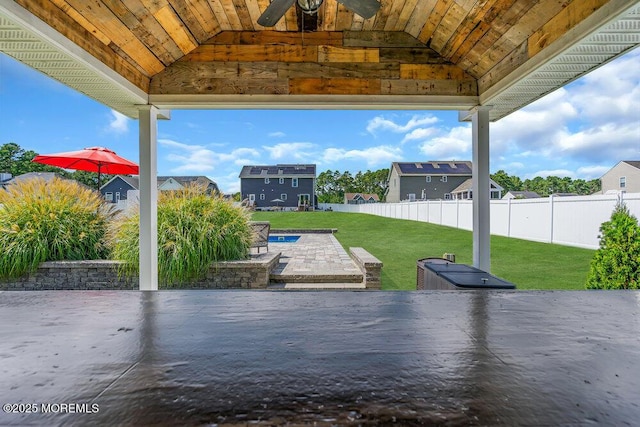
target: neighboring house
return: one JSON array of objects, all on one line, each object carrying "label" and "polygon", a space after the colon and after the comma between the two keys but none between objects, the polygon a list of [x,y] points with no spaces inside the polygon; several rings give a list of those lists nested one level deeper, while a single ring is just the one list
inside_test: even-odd
[{"label": "neighboring house", "polygon": [[14,177],[7,180],[4,184],[10,184],[26,180],[33,179],[37,178],[42,179],[47,183],[55,178],[66,179],[54,172],[28,172]]},{"label": "neighboring house", "polygon": [[640,193],[640,161],[621,161],[601,177],[601,194],[605,194],[613,192],[619,192]]},{"label": "neighboring house", "polygon": [[501,198],[505,200],[508,199],[527,199],[538,198],[542,197],[537,193],[532,191],[509,191]]},{"label": "neighboring house", "polygon": [[427,162],[393,162],[390,169],[386,197],[386,202],[399,202],[405,200],[429,200],[448,199],[452,198],[451,192],[472,177],[472,163],[468,161],[431,161]]},{"label": "neighboring house", "polygon": [[278,164],[276,165],[248,165],[243,167],[239,176],[241,187],[241,198],[247,201],[247,204],[259,210],[274,207],[278,207],[286,209],[307,209],[316,207],[315,183],[316,179],[316,164]]},{"label": "neighboring house", "polygon": [[358,193],[345,193],[344,204],[357,204],[378,203],[380,200],[378,194]]},{"label": "neighboring house", "polygon": [[4,188],[7,183],[12,179],[12,174],[8,173],[0,173],[0,189]]},{"label": "neighboring house", "polygon": [[[473,199],[473,182],[472,178],[469,178],[453,190],[451,192],[451,199]],[[490,178],[490,199],[501,199],[504,188],[499,185],[494,181]]]},{"label": "neighboring house", "polygon": [[[116,204],[122,200],[127,200],[129,191],[139,191],[139,177],[135,176],[117,175],[106,183],[100,187],[100,191],[105,200]],[[219,192],[218,186],[215,182],[204,176],[158,176],[157,179],[158,190],[162,191],[169,190],[177,190],[194,183],[204,186],[206,186],[208,192],[215,194]]]},{"label": "neighboring house", "polygon": [[[47,183],[55,178],[75,182],[85,187],[89,188],[84,184],[72,179],[66,178],[54,172],[29,172],[7,179],[1,183],[2,187],[5,187],[14,183],[37,178],[42,179]],[[3,174],[5,175],[12,176],[9,174]]]}]

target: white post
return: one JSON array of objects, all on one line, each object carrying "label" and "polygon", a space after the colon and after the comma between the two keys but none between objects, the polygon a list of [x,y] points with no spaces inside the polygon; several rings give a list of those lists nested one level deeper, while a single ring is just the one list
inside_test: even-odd
[{"label": "white post", "polygon": [[473,203],[473,266],[490,273],[490,191],[489,146],[489,107],[478,107],[471,116],[472,120],[472,143]]},{"label": "white post", "polygon": [[140,205],[139,268],[139,290],[158,290],[158,275],[157,264],[158,260],[157,235],[157,121],[158,111],[155,107],[148,105],[139,106],[139,201]]},{"label": "white post", "polygon": [[550,193],[549,197],[550,209],[550,230],[549,228],[550,234],[549,243],[553,243],[554,239],[554,195]]}]

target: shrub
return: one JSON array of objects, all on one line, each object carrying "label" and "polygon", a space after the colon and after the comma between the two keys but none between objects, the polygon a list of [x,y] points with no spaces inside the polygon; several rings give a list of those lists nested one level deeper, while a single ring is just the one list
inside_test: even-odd
[{"label": "shrub", "polygon": [[600,228],[600,247],[596,252],[591,262],[589,274],[587,280],[586,287],[590,289],[640,289],[640,227],[636,218],[630,214],[627,206],[620,202],[616,206],[609,221],[603,223]]},{"label": "shrub", "polygon": [[[158,273],[160,284],[167,285],[186,282],[204,277],[212,262],[244,259],[248,256],[253,237],[248,214],[243,208],[237,207],[219,197],[207,195],[202,187],[192,186],[176,191],[164,191],[159,194],[158,203]],[[122,219],[115,234],[113,257],[124,262],[124,274],[134,274],[138,272],[139,264],[139,211]]]},{"label": "shrub", "polygon": [[34,270],[42,261],[100,259],[108,257],[108,223],[112,213],[98,193],[74,181],[55,178],[48,182],[38,178],[16,182],[8,186],[5,191],[0,190],[0,246],[2,250],[0,257],[0,277],[17,277]]}]

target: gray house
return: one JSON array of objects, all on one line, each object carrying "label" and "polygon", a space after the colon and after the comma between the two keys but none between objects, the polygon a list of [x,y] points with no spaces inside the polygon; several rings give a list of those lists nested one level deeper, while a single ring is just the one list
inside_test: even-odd
[{"label": "gray house", "polygon": [[274,207],[305,210],[314,208],[316,204],[315,182],[316,178],[316,164],[278,164],[276,165],[248,165],[243,167],[240,174],[241,198],[247,201],[248,205],[258,210],[267,209]]},{"label": "gray house", "polygon": [[[113,203],[117,203],[122,200],[127,200],[127,192],[131,190],[139,191],[139,178],[135,176],[118,175],[100,187],[100,191],[105,200]],[[157,176],[158,189],[161,191],[166,190],[176,190],[195,183],[206,187],[208,192],[215,194],[220,193],[216,183],[210,179],[204,176]]]},{"label": "gray house", "polygon": [[386,197],[386,202],[398,202],[408,200],[428,200],[451,199],[453,191],[472,177],[472,163],[468,161],[430,161],[428,162],[393,162],[390,169]]},{"label": "gray house", "polygon": [[604,194],[612,192],[619,192],[640,193],[640,161],[621,161],[601,177],[601,193]]}]

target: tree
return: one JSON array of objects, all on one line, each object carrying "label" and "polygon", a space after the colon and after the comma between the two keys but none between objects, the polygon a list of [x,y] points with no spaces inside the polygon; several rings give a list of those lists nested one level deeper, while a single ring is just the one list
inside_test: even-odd
[{"label": "tree", "polygon": [[500,170],[491,175],[491,180],[492,179],[499,185],[504,188],[505,193],[509,191],[522,191],[523,184],[520,178],[516,176],[511,176],[507,174],[504,170]]},{"label": "tree", "polygon": [[590,270],[586,284],[587,289],[640,289],[640,227],[636,218],[630,214],[628,209],[623,202],[619,202],[616,206],[609,221],[603,223],[600,228],[600,247],[596,252],[590,266]]}]

